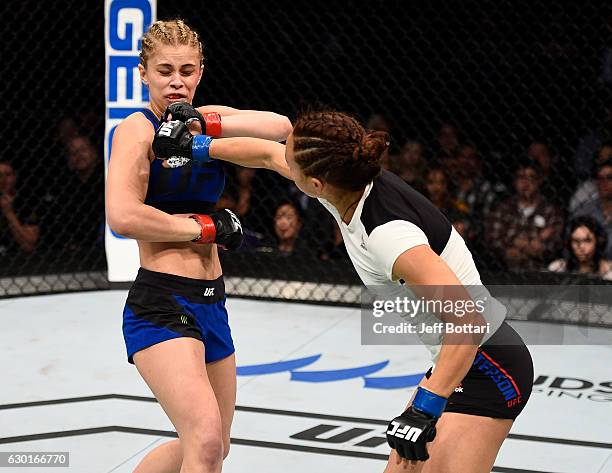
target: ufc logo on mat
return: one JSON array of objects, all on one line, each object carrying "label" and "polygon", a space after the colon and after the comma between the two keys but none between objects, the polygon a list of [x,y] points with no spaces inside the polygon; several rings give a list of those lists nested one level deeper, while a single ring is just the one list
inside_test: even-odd
[{"label": "ufc logo on mat", "polygon": [[397,430],[401,424],[395,421],[391,421],[392,427],[388,432],[387,430],[387,434],[403,439],[404,438],[409,441],[416,442],[419,437],[422,433],[422,429],[406,425],[401,429]]},{"label": "ufc logo on mat", "polygon": [[206,297],[215,295],[214,294],[214,288],[206,288],[203,294]]}]

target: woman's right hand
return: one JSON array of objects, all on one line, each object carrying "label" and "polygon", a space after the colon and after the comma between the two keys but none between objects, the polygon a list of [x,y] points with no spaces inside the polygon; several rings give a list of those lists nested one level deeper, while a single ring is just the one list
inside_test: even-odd
[{"label": "woman's right hand", "polygon": [[203,215],[197,214],[189,216],[201,226],[201,231],[199,237],[193,240],[194,243],[201,244],[208,244],[215,243],[228,250],[235,250],[241,246],[243,239],[243,230],[239,219],[233,212],[227,209],[224,209],[214,212],[209,215]]},{"label": "woman's right hand", "polygon": [[178,167],[186,164],[191,161],[202,163],[210,161],[209,150],[210,144],[212,137],[204,135],[193,135],[184,123],[178,120],[173,120],[168,122],[164,122],[156,131],[152,143],[152,149],[156,158],[166,161],[166,167]]}]

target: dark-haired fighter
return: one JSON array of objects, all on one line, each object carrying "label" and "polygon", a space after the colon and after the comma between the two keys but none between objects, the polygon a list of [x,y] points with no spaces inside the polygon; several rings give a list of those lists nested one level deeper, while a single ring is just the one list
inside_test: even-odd
[{"label": "dark-haired fighter", "polygon": [[[428,300],[439,300],[436,289],[444,288],[444,298],[456,307],[466,307],[476,293],[486,303],[482,308],[465,310],[462,314],[440,313],[433,315],[456,328],[466,328],[467,334],[447,332],[421,335],[422,340],[430,350],[435,366],[421,382],[406,410],[389,424],[387,438],[392,450],[385,472],[406,471],[437,473],[455,472],[480,473],[490,472],[497,454],[515,419],[524,407],[530,395],[533,381],[533,366],[529,352],[518,334],[504,321],[505,309],[483,286],[470,252],[461,237],[442,213],[427,199],[395,175],[380,168],[380,161],[388,146],[386,133],[365,130],[354,118],[338,112],[311,112],[299,117],[283,151],[282,145],[246,138],[238,139],[244,155],[270,155],[275,162],[286,158],[291,178],[304,193],[319,199],[338,222],[349,255],[361,279],[367,286],[381,288],[390,294],[414,293]],[[213,147],[217,140],[210,140],[210,149],[203,153],[200,146],[183,133],[178,133],[181,123],[170,123],[167,128],[175,135],[172,153],[195,161],[214,157]],[[169,152],[162,152],[160,157],[170,157]]]}]

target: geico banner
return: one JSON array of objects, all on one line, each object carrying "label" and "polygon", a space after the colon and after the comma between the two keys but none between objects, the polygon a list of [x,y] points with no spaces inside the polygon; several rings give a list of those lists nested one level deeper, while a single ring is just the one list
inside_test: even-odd
[{"label": "geico banner", "polygon": [[[148,91],[141,82],[138,73],[139,53],[143,34],[155,19],[156,7],[156,0],[105,0],[106,111],[105,142],[105,168],[107,172],[111,151],[112,139],[115,128],[125,117],[145,107],[149,100]],[[105,242],[108,267],[108,279],[112,282],[130,281],[134,279],[139,265],[136,241],[116,235],[107,225],[105,233]]]}]

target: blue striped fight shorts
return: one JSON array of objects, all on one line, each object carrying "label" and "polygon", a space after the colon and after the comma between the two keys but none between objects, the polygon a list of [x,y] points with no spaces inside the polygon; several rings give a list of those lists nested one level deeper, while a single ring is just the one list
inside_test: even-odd
[{"label": "blue striped fight shorts", "polygon": [[128,361],[132,364],[134,353],[161,342],[180,337],[190,337],[203,341],[205,348],[205,362],[210,363],[228,357],[235,351],[228,321],[228,316],[225,306],[225,289],[223,276],[213,280],[200,280],[151,271],[141,268],[128,294],[123,313],[123,333],[126,345]]}]

